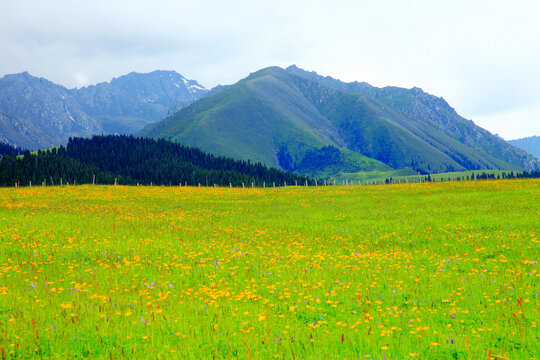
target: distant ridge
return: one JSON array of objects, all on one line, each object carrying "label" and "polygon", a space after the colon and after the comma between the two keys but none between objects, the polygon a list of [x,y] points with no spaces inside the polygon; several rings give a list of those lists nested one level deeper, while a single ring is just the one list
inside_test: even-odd
[{"label": "distant ridge", "polygon": [[534,156],[538,159],[540,159],[540,136],[534,136],[518,139],[507,141],[511,144],[525,151]]}]

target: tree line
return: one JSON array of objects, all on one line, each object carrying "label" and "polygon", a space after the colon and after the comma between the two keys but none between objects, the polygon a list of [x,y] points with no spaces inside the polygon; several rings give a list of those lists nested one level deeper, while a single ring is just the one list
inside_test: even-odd
[{"label": "tree line", "polygon": [[304,176],[300,176],[277,169],[267,167],[260,163],[254,163],[207,154],[195,148],[185,146],[161,139],[157,140],[122,135],[118,136],[108,135],[89,138],[70,138],[66,146],[31,153],[27,151],[20,157],[16,154],[2,155],[0,159],[0,186],[7,186],[37,184],[95,184],[146,185],[237,186],[282,186],[286,184],[303,184],[314,185],[314,180]]},{"label": "tree line", "polygon": [[17,148],[9,144],[0,142],[0,156],[7,155],[20,155],[27,151],[26,150],[19,148]]}]

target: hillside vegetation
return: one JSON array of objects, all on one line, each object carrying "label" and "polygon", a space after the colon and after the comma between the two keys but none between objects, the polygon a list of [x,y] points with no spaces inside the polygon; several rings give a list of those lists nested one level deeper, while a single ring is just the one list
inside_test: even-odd
[{"label": "hillside vegetation", "polygon": [[314,184],[313,180],[259,164],[210,155],[194,148],[187,147],[162,140],[143,139],[130,136],[95,136],[89,139],[76,138],[70,139],[66,147],[62,146],[50,150],[33,153],[26,152],[23,156],[5,156],[0,159],[0,186],[13,186],[17,183],[23,186],[49,184],[81,184],[85,183],[108,184],[180,185],[227,186],[268,186],[301,183]]}]

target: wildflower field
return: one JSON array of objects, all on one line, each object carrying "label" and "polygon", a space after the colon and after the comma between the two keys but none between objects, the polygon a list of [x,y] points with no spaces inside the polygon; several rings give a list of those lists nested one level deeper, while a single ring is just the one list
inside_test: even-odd
[{"label": "wildflower field", "polygon": [[364,186],[294,187],[257,189],[97,186],[40,187],[0,189],[0,358],[82,358],[131,359],[200,358],[375,359],[540,359],[540,271],[540,180],[505,180]]}]

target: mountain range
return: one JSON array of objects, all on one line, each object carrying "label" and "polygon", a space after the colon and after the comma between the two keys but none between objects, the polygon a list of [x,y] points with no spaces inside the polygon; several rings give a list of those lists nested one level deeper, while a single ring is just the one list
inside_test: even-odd
[{"label": "mountain range", "polygon": [[428,173],[482,169],[535,170],[540,166],[537,159],[458,115],[443,99],[427,94],[418,88],[406,89],[393,87],[377,88],[365,83],[346,83],[292,66],[286,69],[271,67],[253,73],[238,82],[200,100],[157,123],[146,126],[139,135],[165,139],[200,148],[208,152],[240,159],[249,159],[287,170],[318,177],[340,174],[350,175],[372,171],[400,170],[403,174],[421,172]]},{"label": "mountain range", "polygon": [[374,87],[364,82],[347,83],[293,66],[286,68],[270,67],[258,71],[232,85],[222,86],[209,90],[173,71],[157,71],[145,74],[132,73],[103,83],[78,89],[69,89],[26,73],[7,75],[0,79],[0,141],[32,150],[64,145],[70,137],[100,134],[136,134],[143,137],[164,138],[217,155],[256,162],[313,177],[363,179],[383,174],[400,175],[485,169],[536,170],[540,168],[540,162],[533,156],[463,118],[442,98],[431,95],[418,88]]},{"label": "mountain range", "polygon": [[90,136],[94,134],[128,134],[136,132],[147,124],[158,121],[166,116],[171,108],[181,108],[205,95],[209,91],[193,80],[189,80],[174,71],[156,71],[148,74],[133,73],[105,82],[78,89],[68,89],[42,78],[35,77],[26,72],[18,74],[7,75],[0,79],[0,141],[32,150],[46,148],[67,143],[70,136]]}]

